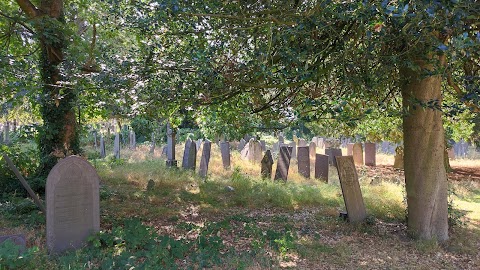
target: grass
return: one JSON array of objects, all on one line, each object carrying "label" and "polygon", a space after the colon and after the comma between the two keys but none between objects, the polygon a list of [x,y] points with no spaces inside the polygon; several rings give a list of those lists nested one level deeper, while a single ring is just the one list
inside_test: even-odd
[{"label": "grass", "polygon": [[[181,269],[273,269],[286,268],[317,269],[323,266],[334,269],[355,268],[419,268],[425,260],[431,268],[447,268],[455,266],[456,261],[443,260],[444,257],[478,256],[475,251],[480,241],[480,195],[478,182],[466,181],[452,183],[455,193],[452,197],[455,208],[465,212],[465,217],[459,217],[466,225],[452,227],[451,240],[441,245],[431,241],[413,241],[406,236],[404,223],[405,219],[404,186],[397,176],[388,177],[380,173],[372,175],[367,168],[357,167],[363,196],[369,217],[367,224],[349,224],[338,218],[338,212],[345,208],[335,168],[331,168],[329,184],[316,179],[305,179],[297,173],[296,162],[292,161],[287,182],[260,179],[260,165],[241,160],[236,150],[232,154],[232,170],[223,170],[218,147],[213,145],[208,177],[203,179],[193,172],[176,169],[167,169],[158,149],[154,155],[148,153],[149,145],[140,145],[136,151],[122,150],[122,161],[91,159],[102,180],[100,189],[102,233],[90,239],[89,247],[54,258],[48,257],[45,250],[45,220],[30,200],[14,197],[0,204],[0,233],[25,233],[31,249],[36,246],[40,249],[32,253],[31,259],[41,261],[33,266],[39,269],[110,269],[113,264],[117,270],[141,265],[148,270],[148,263],[157,263],[167,269],[175,266]],[[394,163],[392,157],[380,154],[377,163],[384,164]],[[10,269],[0,253],[0,269]],[[176,155],[180,166],[183,149],[178,146]],[[87,156],[97,157],[93,150],[88,148]],[[155,183],[152,189],[146,189],[150,179]],[[197,157],[197,165],[200,161],[201,149]],[[28,262],[19,269],[30,266]]]}]

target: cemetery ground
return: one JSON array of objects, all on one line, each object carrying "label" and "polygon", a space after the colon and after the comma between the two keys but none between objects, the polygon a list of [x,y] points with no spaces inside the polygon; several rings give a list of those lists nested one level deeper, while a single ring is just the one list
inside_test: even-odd
[{"label": "cemetery ground", "polygon": [[[232,170],[223,170],[219,148],[212,143],[212,156],[206,181],[191,171],[167,168],[158,148],[154,155],[148,154],[148,145],[139,146],[136,151],[122,149],[122,159],[116,161],[111,155],[102,161],[91,147],[85,153],[100,175],[100,199],[101,233],[89,238],[88,247],[58,256],[49,256],[46,251],[45,218],[31,200],[12,195],[0,205],[0,234],[24,234],[27,239],[27,249],[20,258],[4,245],[0,247],[0,269],[269,269],[289,268],[296,269],[480,269],[480,161],[464,159],[450,161],[455,172],[450,173],[450,239],[446,243],[412,240],[407,234],[405,223],[405,196],[402,171],[392,169],[393,157],[377,153],[377,167],[356,166],[368,216],[364,224],[351,224],[339,218],[339,211],[345,208],[335,167],[330,168],[330,185],[316,179],[305,179],[297,173],[296,161],[292,161],[287,182],[260,179],[260,165],[241,160],[238,152],[232,151]],[[177,158],[180,164],[183,148],[177,147]]]}]

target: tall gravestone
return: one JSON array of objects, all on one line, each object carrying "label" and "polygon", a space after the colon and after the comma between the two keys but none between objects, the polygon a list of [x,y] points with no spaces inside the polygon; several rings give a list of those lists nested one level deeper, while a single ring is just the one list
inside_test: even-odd
[{"label": "tall gravestone", "polygon": [[297,156],[298,172],[299,174],[306,178],[310,178],[310,158],[309,147],[307,146],[300,146],[297,148],[298,152]]},{"label": "tall gravestone", "polygon": [[191,170],[195,171],[196,165],[196,158],[197,152],[196,143],[188,138],[185,144],[184,154],[183,157],[182,164],[182,168],[186,169],[187,170]]},{"label": "tall gravestone", "polygon": [[220,146],[222,161],[223,166],[225,170],[229,170],[231,166],[230,151],[230,146],[229,142],[222,141],[221,143],[220,141]]},{"label": "tall gravestone", "polygon": [[311,143],[310,141],[309,148],[310,160],[313,161],[315,160],[316,150],[316,143],[312,141]]},{"label": "tall gravestone", "polygon": [[115,136],[114,145],[114,155],[116,159],[120,159],[120,135],[118,131]]},{"label": "tall gravestone", "polygon": [[264,140],[260,140],[261,149],[262,151],[266,151],[267,150],[266,147],[266,142]]},{"label": "tall gravestone", "polygon": [[279,135],[278,138],[279,146],[282,146],[285,142],[284,143],[284,139],[283,135]]},{"label": "tall gravestone", "polygon": [[296,159],[297,147],[295,142],[294,141],[290,143],[289,146],[292,147],[291,157],[292,159]]},{"label": "tall gravestone", "polygon": [[315,164],[315,178],[318,179],[322,179],[326,182],[328,183],[329,169],[329,158],[327,155],[317,154],[316,153]]},{"label": "tall gravestone", "polygon": [[204,178],[207,176],[209,163],[211,151],[211,143],[207,138],[203,144],[203,149],[201,158],[199,171],[199,175]]},{"label": "tall gravestone", "polygon": [[337,166],[335,157],[338,156],[342,156],[342,152],[340,148],[326,148],[325,150],[325,154],[329,156],[329,163],[330,165],[335,167]]},{"label": "tall gravestone", "polygon": [[362,166],[364,161],[363,160],[363,148],[361,143],[355,143],[353,146],[353,150],[352,157],[353,155],[354,164],[358,166]]},{"label": "tall gravestone", "polygon": [[249,145],[248,160],[254,162],[261,162],[262,158],[262,148],[260,142],[256,140],[252,139],[250,139]]},{"label": "tall gravestone", "polygon": [[274,161],[270,150],[267,150],[261,162],[261,174],[262,178],[271,179],[272,172],[272,168]]},{"label": "tall gravestone", "polygon": [[375,143],[365,143],[365,159],[364,159],[366,167],[367,166],[376,166],[376,147]]},{"label": "tall gravestone", "polygon": [[79,248],[83,246],[90,235],[99,231],[100,227],[99,196],[99,183],[100,179],[95,170],[88,162],[81,158],[76,156],[69,156],[56,164],[52,169],[47,177],[46,190],[46,198],[47,210],[46,223],[47,231],[46,235],[47,239],[47,247],[50,254],[57,254],[67,250]]},{"label": "tall gravestone", "polygon": [[5,141],[4,139],[5,144],[10,144],[10,122],[8,121],[7,120],[4,131],[5,135]]},{"label": "tall gravestone", "polygon": [[106,156],[105,142],[103,136],[101,136],[100,139],[100,158],[105,158]]},{"label": "tall gravestone", "polygon": [[136,135],[134,131],[132,129],[129,134],[129,137],[130,149],[135,150],[136,150]]},{"label": "tall gravestone", "polygon": [[354,143],[348,143],[346,147],[347,151],[347,156],[353,156],[353,149]]},{"label": "tall gravestone", "polygon": [[350,222],[360,222],[366,220],[366,211],[362,195],[354,162],[352,156],[346,156],[344,157],[336,157],[337,165],[337,169],[341,185],[344,200],[347,212],[348,218]]},{"label": "tall gravestone", "polygon": [[171,127],[170,123],[167,123],[167,157],[166,166],[169,167],[177,167],[177,160],[175,160],[175,144],[176,134],[175,129]]},{"label": "tall gravestone", "polygon": [[151,137],[151,144],[149,152],[150,154],[154,154],[155,150],[155,134],[156,133],[152,132]]},{"label": "tall gravestone", "polygon": [[287,181],[289,167],[290,165],[291,154],[293,149],[291,146],[281,146],[278,158],[277,166],[275,175],[274,180],[280,180]]}]

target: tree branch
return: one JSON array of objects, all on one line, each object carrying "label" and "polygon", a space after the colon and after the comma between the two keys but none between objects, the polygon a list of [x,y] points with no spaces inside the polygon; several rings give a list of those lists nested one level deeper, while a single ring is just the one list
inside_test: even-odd
[{"label": "tree branch", "polygon": [[[448,72],[447,77],[447,81],[448,85],[452,87],[455,91],[456,92],[458,97],[460,98],[465,95],[464,94],[460,87],[455,83],[450,72]],[[480,112],[480,107],[477,105],[469,101],[463,101],[464,104],[472,109],[473,112],[478,113]]]},{"label": "tree branch", "polygon": [[29,18],[34,18],[41,14],[40,13],[40,12],[34,4],[28,0],[16,0],[16,1],[22,10],[26,13]]}]

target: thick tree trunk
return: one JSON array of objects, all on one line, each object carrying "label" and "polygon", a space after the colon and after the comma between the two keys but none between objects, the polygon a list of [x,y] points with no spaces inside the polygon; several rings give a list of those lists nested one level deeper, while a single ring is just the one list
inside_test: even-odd
[{"label": "thick tree trunk", "polygon": [[[404,142],[404,165],[408,210],[408,227],[413,236],[423,239],[435,239],[439,241],[448,240],[448,224],[447,179],[444,163],[444,152],[445,146],[444,133],[441,108],[433,108],[425,107],[429,102],[436,101],[439,106],[442,102],[441,83],[441,76],[431,76],[425,77],[421,72],[405,69],[401,72],[406,81],[402,88],[403,103],[405,115],[403,120]],[[431,71],[435,68],[430,65],[423,63],[419,63],[420,67]]]},{"label": "thick tree trunk", "polygon": [[41,157],[40,174],[47,174],[56,163],[58,159],[71,154],[76,154],[79,150],[78,135],[74,109],[77,97],[72,86],[67,86],[62,82],[66,81],[60,69],[60,66],[64,60],[63,53],[66,47],[67,40],[64,35],[63,29],[59,26],[64,23],[63,4],[63,0],[41,0],[38,10],[29,0],[17,0],[17,2],[22,9],[35,23],[37,34],[39,38],[41,50],[40,65],[40,70],[43,87],[41,99],[41,113],[44,124],[39,137],[39,146]]}]

